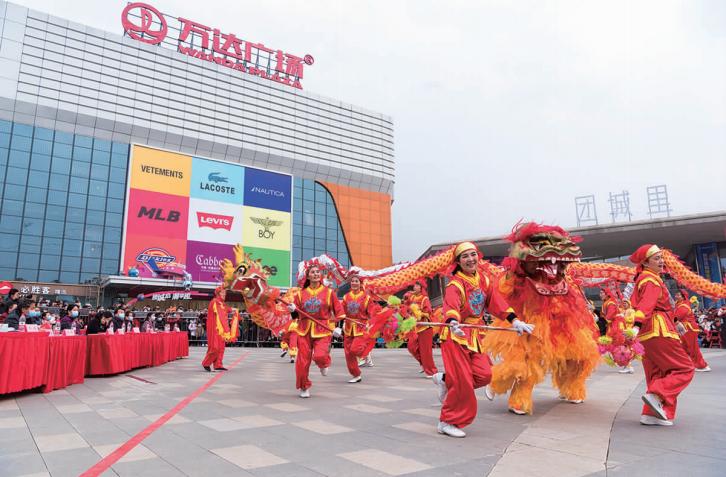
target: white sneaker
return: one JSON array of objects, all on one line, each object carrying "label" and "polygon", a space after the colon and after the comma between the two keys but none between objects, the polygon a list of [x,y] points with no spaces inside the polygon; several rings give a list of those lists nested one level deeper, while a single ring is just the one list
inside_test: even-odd
[{"label": "white sneaker", "polygon": [[643,402],[650,407],[652,411],[656,413],[658,417],[662,420],[668,420],[666,414],[664,410],[661,402],[658,396],[652,393],[647,393],[642,396]]},{"label": "white sneaker", "polygon": [[695,371],[698,372],[710,372],[713,370],[710,368],[711,367],[707,365],[705,368],[696,368]]},{"label": "white sneaker", "polygon": [[465,432],[457,427],[447,423],[439,421],[437,427],[438,433],[447,435],[452,437],[461,438],[466,436]]},{"label": "white sneaker", "polygon": [[425,372],[423,371],[425,371],[423,367],[417,372],[420,374]]},{"label": "white sneaker", "polygon": [[424,374],[426,375],[422,376],[427,379],[432,379],[433,377],[433,375]]},{"label": "white sneaker", "polygon": [[366,367],[365,362],[365,358],[362,358],[358,360],[358,366],[361,367]]},{"label": "white sneaker", "polygon": [[320,368],[320,372],[322,376],[327,376],[328,374],[329,367],[324,367],[326,368]]},{"label": "white sneaker", "polygon": [[674,425],[672,421],[668,420],[659,419],[653,416],[647,415],[641,415],[640,419],[640,423],[644,425],[670,426]]},{"label": "white sneaker", "polygon": [[443,379],[445,374],[440,372],[433,375],[432,379],[433,383],[437,386],[438,390],[438,398],[441,403],[443,403],[446,397],[448,390],[445,382]]},{"label": "white sneaker", "polygon": [[348,383],[357,383],[362,381],[362,376],[360,375],[358,376],[351,378],[353,379],[348,380]]},{"label": "white sneaker", "polygon": [[364,362],[364,366],[367,367],[372,367],[374,366],[372,358],[369,354],[368,356],[365,357]]},{"label": "white sneaker", "polygon": [[516,408],[509,407],[508,410],[513,413],[517,415],[524,415],[528,414],[524,411]]},{"label": "white sneaker", "polygon": [[486,385],[484,390],[485,396],[489,401],[493,401],[495,396],[489,385]]},{"label": "white sneaker", "polygon": [[621,374],[633,374],[634,372],[634,370],[632,366],[627,366],[625,367],[621,367],[621,368],[618,372]]},{"label": "white sneaker", "polygon": [[299,395],[302,398],[310,398],[311,396],[309,389],[304,389],[306,390],[302,390]]}]

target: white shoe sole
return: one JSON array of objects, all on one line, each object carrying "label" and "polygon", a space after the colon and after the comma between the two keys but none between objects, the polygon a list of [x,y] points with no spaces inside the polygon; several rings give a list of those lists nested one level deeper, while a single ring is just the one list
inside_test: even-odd
[{"label": "white shoe sole", "polygon": [[362,377],[360,376],[353,378],[347,381],[349,383],[358,383],[362,381]]},{"label": "white shoe sole", "polygon": [[493,401],[495,396],[489,387],[490,386],[486,386],[485,389],[484,394],[485,392],[485,396],[489,401]]},{"label": "white shoe sole", "polygon": [[648,426],[672,426],[673,422],[669,420],[662,420],[657,418],[653,416],[646,415],[642,415],[640,419],[640,424]]},{"label": "white shoe sole", "polygon": [[509,408],[508,411],[516,415],[525,415],[528,414],[524,411],[517,409],[513,408]]},{"label": "white shoe sole", "polygon": [[[662,404],[660,404],[657,397],[653,395],[652,397],[648,394],[644,394],[641,399],[653,412],[657,414],[658,417],[662,420],[668,420],[663,409],[662,408]],[[655,402],[652,401],[655,400]]]},{"label": "white shoe sole", "polygon": [[695,371],[698,372],[710,372],[713,370],[709,367],[705,368],[696,368]]}]

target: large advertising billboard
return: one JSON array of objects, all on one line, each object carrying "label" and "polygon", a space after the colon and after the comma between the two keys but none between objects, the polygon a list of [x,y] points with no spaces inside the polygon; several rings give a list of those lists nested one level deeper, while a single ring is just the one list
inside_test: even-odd
[{"label": "large advertising billboard", "polygon": [[131,267],[136,267],[142,276],[153,276],[156,270],[170,263],[176,266],[182,265],[195,281],[209,282],[220,281],[219,262],[225,258],[234,259],[232,247],[239,242],[254,259],[260,259],[270,273],[269,283],[274,286],[290,287],[290,273],[292,176],[171,152],[134,144],[131,151],[124,229],[124,240],[122,263],[124,273]]}]

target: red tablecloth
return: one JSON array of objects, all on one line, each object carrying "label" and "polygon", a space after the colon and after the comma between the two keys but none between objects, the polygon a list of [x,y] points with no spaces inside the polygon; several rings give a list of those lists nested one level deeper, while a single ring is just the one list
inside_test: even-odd
[{"label": "red tablecloth", "polygon": [[49,348],[49,336],[44,332],[28,333],[22,332],[0,333],[0,394],[12,393],[41,386],[44,382]]},{"label": "red tablecloth", "polygon": [[88,342],[88,349],[86,355],[86,376],[115,374],[144,366],[158,366],[172,360],[188,356],[188,338],[186,332],[171,332],[169,333],[141,334],[109,335],[103,334],[87,336]]},{"label": "red tablecloth", "polygon": [[56,389],[60,389],[72,384],[83,383],[84,377],[87,343],[86,336],[49,336],[49,346],[48,361],[46,366],[44,383],[42,391],[47,393]]}]

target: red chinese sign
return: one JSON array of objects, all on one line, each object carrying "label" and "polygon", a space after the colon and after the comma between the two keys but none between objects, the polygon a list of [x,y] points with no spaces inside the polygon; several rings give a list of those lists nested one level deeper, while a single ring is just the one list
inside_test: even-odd
[{"label": "red chinese sign", "polygon": [[[223,33],[219,30],[178,16],[179,34],[176,43],[177,52],[202,60],[215,63],[239,71],[302,90],[301,81],[303,77],[304,65],[313,65],[314,59],[311,55],[297,56],[280,50],[267,47],[261,43],[255,43],[241,39],[231,33]],[[136,2],[127,5],[122,12],[121,19],[125,32],[131,38],[149,44],[162,44],[170,32],[167,20],[161,12],[146,3]]]}]

